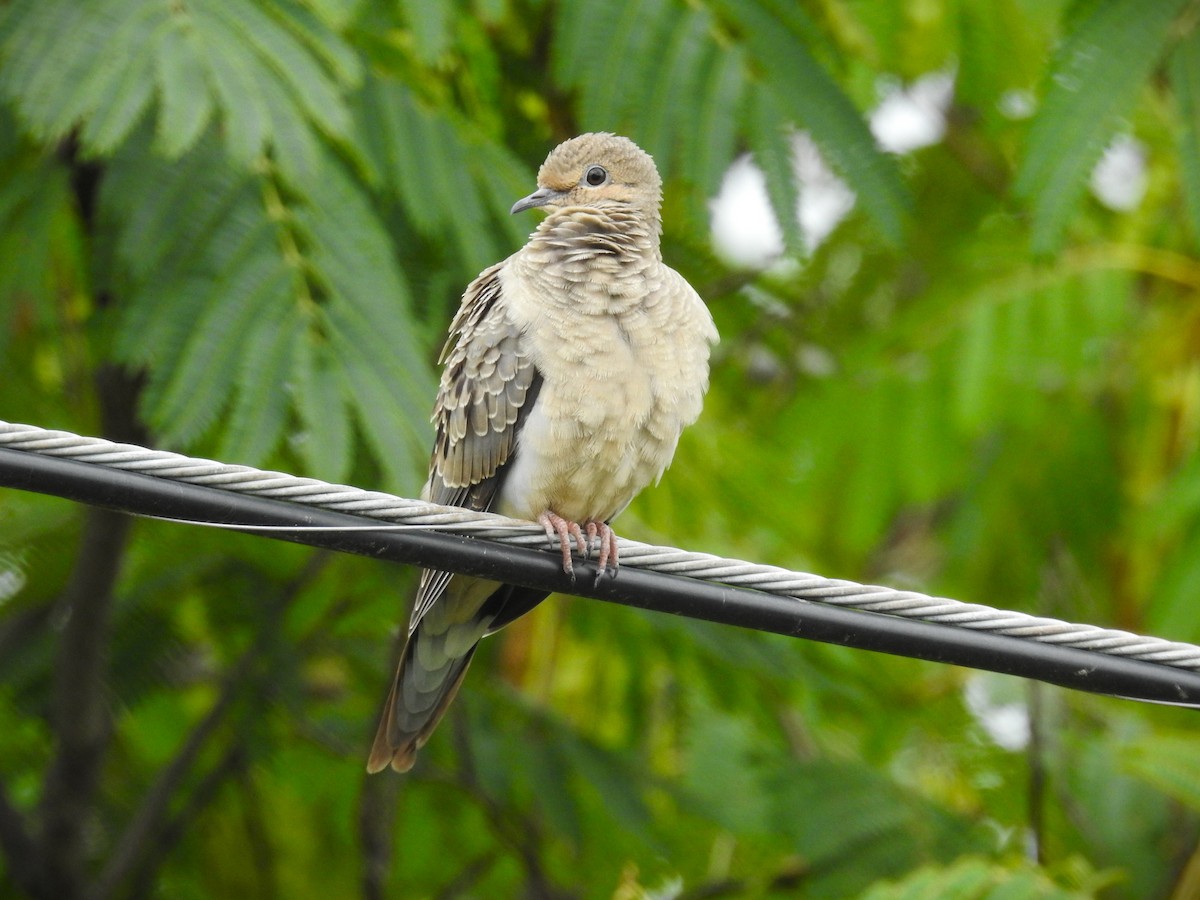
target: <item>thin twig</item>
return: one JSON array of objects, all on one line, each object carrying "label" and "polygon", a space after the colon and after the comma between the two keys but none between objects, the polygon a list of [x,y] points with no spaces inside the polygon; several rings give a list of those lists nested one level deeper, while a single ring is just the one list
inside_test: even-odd
[{"label": "thin twig", "polygon": [[484,787],[477,774],[465,717],[460,706],[451,713],[453,738],[459,762],[459,784],[478,804],[498,836],[515,851],[526,872],[527,893],[534,898],[569,898],[575,895],[553,885],[542,864],[543,859],[541,830],[537,822],[530,816],[523,816],[497,802]]},{"label": "thin twig", "polygon": [[201,752],[213,735],[224,722],[237,696],[246,672],[253,662],[252,652],[247,650],[230,671],[216,700],[206,714],[192,730],[172,760],[161,769],[153,785],[142,798],[137,810],[123,831],[105,866],[89,892],[91,900],[107,900],[130,874],[162,833],[162,825],[171,803],[190,774]]},{"label": "thin twig", "polygon": [[470,894],[480,879],[485,876],[498,860],[499,856],[495,848],[484,852],[463,866],[451,881],[445,885],[433,895],[434,900],[451,900]]},{"label": "thin twig", "polygon": [[247,759],[245,745],[240,741],[234,741],[216,765],[206,773],[177,814],[166,821],[135,874],[129,896],[133,900],[150,897],[155,894],[157,873],[163,862],[182,838],[194,821],[213,800],[225,781],[245,767]]},{"label": "thin twig", "polygon": [[194,727],[173,759],[162,769],[123,832],[100,875],[89,892],[93,900],[107,900],[138,865],[153,843],[154,836],[161,834],[162,825],[172,801],[192,771],[201,752],[209,740],[227,718],[245,683],[247,676],[269,643],[277,638],[281,617],[303,588],[314,579],[330,558],[325,552],[311,555],[301,570],[283,589],[266,610],[263,623],[256,638],[225,675],[219,695],[208,712]]}]

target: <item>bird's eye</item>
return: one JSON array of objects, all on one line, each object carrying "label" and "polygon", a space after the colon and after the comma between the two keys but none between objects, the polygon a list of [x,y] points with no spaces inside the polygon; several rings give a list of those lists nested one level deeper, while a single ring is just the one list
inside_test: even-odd
[{"label": "bird's eye", "polygon": [[587,169],[584,178],[587,184],[594,187],[602,184],[608,179],[608,174],[604,168],[597,165],[593,165]]}]

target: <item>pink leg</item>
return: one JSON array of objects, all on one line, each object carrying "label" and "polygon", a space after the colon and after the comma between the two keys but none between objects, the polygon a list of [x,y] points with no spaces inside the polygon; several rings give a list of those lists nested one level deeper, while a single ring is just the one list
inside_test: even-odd
[{"label": "pink leg", "polygon": [[596,524],[600,540],[597,564],[597,582],[607,572],[612,578],[616,577],[619,567],[619,552],[616,534],[608,524],[601,522]]},{"label": "pink leg", "polygon": [[573,564],[571,553],[573,541],[583,559],[588,559],[593,546],[598,548],[596,583],[606,573],[615,579],[619,566],[619,551],[616,534],[608,524],[602,521],[588,520],[584,525],[567,520],[550,510],[546,510],[538,517],[538,521],[543,527],[549,540],[561,550],[564,572],[574,578]]},{"label": "pink leg", "polygon": [[564,572],[574,578],[573,566],[571,556],[571,543],[573,539],[581,555],[586,558],[588,546],[580,525],[565,519],[550,510],[546,510],[538,517],[538,521],[544,528],[548,537],[552,543],[557,543],[562,552],[563,568]]}]

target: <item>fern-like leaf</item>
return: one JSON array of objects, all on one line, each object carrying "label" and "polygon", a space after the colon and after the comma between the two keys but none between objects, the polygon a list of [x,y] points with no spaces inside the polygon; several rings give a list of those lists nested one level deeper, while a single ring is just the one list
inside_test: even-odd
[{"label": "fern-like leaf", "polygon": [[284,86],[296,109],[302,110],[308,119],[328,135],[337,136],[346,134],[350,124],[350,116],[339,87],[322,64],[284,28],[251,1],[231,2],[227,0],[191,0],[197,10],[204,10],[210,23],[221,20],[228,32],[238,36],[241,52],[252,51],[265,72],[270,74],[269,82]]},{"label": "fern-like leaf", "polygon": [[556,9],[555,22],[555,37],[552,59],[552,72],[556,82],[565,88],[583,88],[589,76],[589,68],[581,65],[579,61],[593,59],[599,54],[619,50],[613,39],[618,29],[622,10],[631,4],[614,3],[609,0],[577,0],[577,2],[560,4]]},{"label": "fern-like leaf", "polygon": [[327,342],[316,327],[307,327],[294,346],[295,359],[292,373],[295,399],[301,430],[296,437],[296,447],[315,477],[337,482],[344,480],[348,476],[352,457],[352,434],[346,394]]},{"label": "fern-like leaf", "polygon": [[344,374],[347,395],[364,433],[387,474],[392,488],[411,490],[413,473],[422,469],[428,449],[428,412],[434,388],[427,359],[411,327],[411,299],[383,226],[362,193],[340,165],[328,156],[322,168],[326,176],[313,188],[308,202],[295,208],[295,223],[310,242],[306,252],[313,274],[328,295],[320,304],[321,321],[332,357],[331,365]]},{"label": "fern-like leaf", "polygon": [[1200,755],[1193,734],[1149,734],[1128,748],[1124,755],[1124,762],[1127,769],[1141,780],[1193,811],[1200,813]]},{"label": "fern-like leaf", "polygon": [[758,84],[750,93],[745,112],[745,127],[754,159],[764,174],[768,197],[788,247],[795,252],[803,251],[803,239],[798,219],[799,194],[794,169],[794,156],[792,140],[786,117],[782,115],[773,92]]},{"label": "fern-like leaf", "polygon": [[699,129],[677,128],[676,124],[698,97],[704,73],[701,57],[707,47],[707,34],[711,21],[703,11],[687,10],[683,13],[664,17],[663,54],[648,53],[647,57],[658,62],[658,67],[650,83],[650,89],[645,106],[638,111],[643,125],[639,137],[640,145],[661,163],[668,163],[675,135],[695,135]]},{"label": "fern-like leaf", "polygon": [[1129,109],[1155,63],[1162,56],[1172,23],[1187,0],[1161,0],[1148,4],[1138,0],[1113,0],[1095,5],[1088,14],[1064,40],[1052,61],[1044,101],[1031,127],[1014,191],[1032,204],[1033,219],[1032,246],[1036,253],[1052,253],[1060,244],[1068,220],[1083,193],[1088,173],[1096,164],[1121,115]]},{"label": "fern-like leaf", "polygon": [[414,228],[429,239],[450,241],[469,271],[478,271],[510,253],[524,236],[520,225],[507,214],[512,204],[532,188],[533,176],[505,147],[472,130],[469,124],[448,111],[428,109],[407,86],[393,79],[370,77],[355,104],[358,127],[370,166],[399,201]]},{"label": "fern-like leaf", "polygon": [[40,139],[50,142],[59,140],[82,121],[87,127],[87,137],[100,140],[92,149],[107,153],[125,134],[149,102],[144,73],[146,49],[166,23],[165,3],[135,3],[123,0],[107,3],[102,0],[47,0],[29,11],[18,4],[0,47],[0,91],[13,101],[27,129]]},{"label": "fern-like leaf", "polygon": [[155,56],[155,79],[159,87],[160,109],[157,125],[158,148],[168,157],[177,157],[191,148],[200,137],[214,112],[214,99],[211,91],[195,89],[205,82],[206,76],[200,56],[200,48],[195,45],[196,38],[194,29],[186,27],[177,17],[163,35],[159,51]]},{"label": "fern-like leaf", "polygon": [[330,303],[324,325],[328,332],[338,374],[343,380],[343,392],[352,399],[353,410],[360,429],[384,470],[386,487],[397,491],[410,490],[419,467],[415,464],[428,452],[428,434],[425,425],[416,421],[416,410],[411,401],[412,373],[405,368],[416,365],[417,359],[399,358],[385,335],[380,334],[376,326],[347,303]]},{"label": "fern-like leaf", "polygon": [[14,101],[26,129],[44,142],[55,142],[77,127],[86,152],[109,156],[131,135],[136,124],[158,103],[158,150],[177,156],[195,144],[213,113],[219,111],[231,156],[246,166],[271,146],[289,176],[313,175],[317,158],[316,132],[340,138],[348,133],[351,118],[344,96],[361,75],[354,55],[313,13],[287,2],[265,9],[252,0],[62,0],[22,0],[13,5],[0,36],[0,93]]},{"label": "fern-like leaf", "polygon": [[[711,5],[719,12],[719,22],[706,5],[669,3],[664,0],[630,3],[582,0],[560,6],[556,14],[552,69],[559,86],[576,92],[584,129],[607,130],[629,128],[631,135],[655,156],[668,179],[676,162],[692,188],[692,203],[712,195],[732,157],[734,140],[740,133],[761,153],[773,148],[767,180],[772,202],[780,214],[783,200],[798,189],[791,165],[779,165],[780,134],[785,126],[804,127],[859,196],[859,204],[887,240],[898,244],[906,225],[910,199],[893,159],[879,151],[863,117],[808,49],[820,33],[794,3],[724,0]],[[800,247],[794,206],[783,220],[790,247]]]},{"label": "fern-like leaf", "polygon": [[1179,140],[1180,177],[1194,240],[1200,243],[1200,30],[1195,30],[1178,46],[1172,55],[1170,69],[1171,83],[1177,99],[1179,114],[1182,124]]},{"label": "fern-like leaf", "polygon": [[339,32],[345,28],[358,0],[352,0],[341,8],[335,8],[318,0],[276,0],[264,10],[269,15],[314,55],[332,75],[338,84],[351,87],[357,86],[362,82],[363,68],[361,58],[353,47],[341,38]]},{"label": "fern-like leaf", "polygon": [[286,311],[281,319],[262,315],[251,327],[241,351],[236,380],[236,394],[218,454],[219,458],[236,460],[247,465],[262,465],[277,446],[283,433],[292,396],[293,347],[303,339],[303,319],[298,310],[293,308]]},{"label": "fern-like leaf", "polygon": [[816,60],[807,46],[816,32],[798,8],[786,7],[786,15],[773,12],[767,4],[727,0],[719,4],[738,33],[755,65],[757,77],[775,93],[775,100],[784,119],[807,129],[825,156],[856,192],[861,208],[868,214],[881,234],[893,244],[899,244],[907,223],[911,200],[893,159],[878,149],[866,123],[851,101]]},{"label": "fern-like leaf", "polygon": [[594,43],[599,36],[589,35],[589,49],[595,56],[595,64],[580,68],[587,74],[580,82],[580,119],[583,130],[628,130],[630,112],[635,110],[638,120],[652,109],[655,84],[667,74],[660,69],[662,59],[656,50],[662,43],[676,14],[674,4],[665,0],[644,0],[638,3],[610,4],[620,13],[612,21],[613,31],[604,37],[605,45]]},{"label": "fern-like leaf", "polygon": [[261,320],[277,318],[283,302],[294,290],[293,277],[280,258],[272,230],[263,225],[243,237],[245,242],[232,253],[221,273],[210,282],[201,315],[193,324],[179,359],[149,385],[145,400],[149,419],[165,442],[184,447],[203,435],[222,410],[233,387],[239,364],[248,352],[248,338]]},{"label": "fern-like leaf", "polygon": [[694,137],[681,145],[682,176],[699,189],[704,199],[715,192],[735,152],[738,133],[738,118],[730,113],[738,108],[746,91],[741,54],[736,49],[725,50],[712,45],[701,57],[700,67],[705,73],[700,89],[700,104],[695,128],[685,130]]},{"label": "fern-like leaf", "polygon": [[[126,362],[146,368],[149,375],[142,413],[164,442],[186,446],[211,431],[224,411],[232,411],[219,428],[223,449],[235,458],[260,463],[279,444],[292,405],[309,435],[326,426],[334,436],[331,452],[301,451],[328,472],[346,473],[349,457],[348,398],[397,488],[426,450],[425,422],[432,389],[426,357],[409,327],[409,297],[383,227],[355,182],[333,156],[322,150],[319,165],[324,177],[300,187],[269,166],[251,173],[229,165],[212,136],[173,164],[153,156],[148,130],[112,163],[102,194],[102,214],[118,233],[118,273],[128,298],[117,333],[117,350]],[[354,390],[333,372],[352,368]],[[174,210],[179,228],[164,227]]]}]

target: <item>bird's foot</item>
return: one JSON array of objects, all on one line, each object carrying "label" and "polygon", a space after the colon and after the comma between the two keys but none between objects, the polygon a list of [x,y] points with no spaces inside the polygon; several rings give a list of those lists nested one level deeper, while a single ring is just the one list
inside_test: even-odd
[{"label": "bird's foot", "polygon": [[606,522],[588,521],[585,525],[589,549],[598,544],[597,571],[595,582],[597,585],[606,572],[614,579],[617,575],[619,564],[619,552],[616,533]]},{"label": "bird's foot", "polygon": [[612,577],[616,577],[619,560],[616,534],[607,523],[591,520],[581,524],[566,519],[547,509],[536,520],[542,525],[551,544],[561,550],[564,572],[575,580],[572,558],[572,543],[583,558],[587,560],[593,547],[598,548],[596,583],[606,572]]},{"label": "bird's foot", "polygon": [[571,578],[572,584],[575,579],[571,554],[571,544],[573,540],[581,555],[587,558],[588,546],[581,527],[578,523],[567,520],[550,510],[546,510],[536,520],[544,527],[547,536],[553,545],[557,544],[562,553],[563,571]]}]

